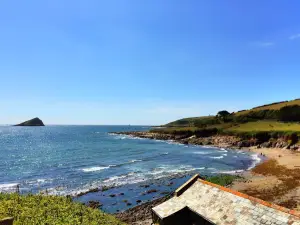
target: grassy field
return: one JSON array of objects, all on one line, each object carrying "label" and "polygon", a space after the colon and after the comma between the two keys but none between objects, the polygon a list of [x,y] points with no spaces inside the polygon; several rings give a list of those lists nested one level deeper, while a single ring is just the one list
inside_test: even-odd
[{"label": "grassy field", "polygon": [[294,132],[299,132],[300,134],[300,123],[283,123],[275,121],[257,121],[255,122],[250,122],[242,124],[239,124],[235,126],[233,126],[225,130],[238,132],[242,132],[261,131],[275,131]]},{"label": "grassy field", "polygon": [[194,117],[186,118],[174,121],[163,126],[172,127],[179,127],[194,126],[195,121],[211,119],[215,117],[213,116],[204,116],[200,117]]},{"label": "grassy field", "polygon": [[[226,123],[207,126],[206,129],[209,129],[216,128],[220,130],[227,131],[241,132],[262,131],[270,132],[274,131],[291,132],[299,132],[300,134],[300,123],[286,123],[274,121],[257,121],[255,122],[251,122],[239,124],[233,123]],[[153,129],[156,131],[163,133],[172,133],[175,131],[190,132],[194,132],[202,128],[192,127],[166,127],[168,128]]]},{"label": "grassy field", "polygon": [[296,100],[289,101],[277,103],[278,104],[271,104],[263,106],[259,106],[249,110],[246,110],[235,113],[234,115],[237,116],[243,115],[249,113],[251,111],[269,110],[280,110],[282,107],[287,106],[296,105],[300,105],[300,99],[296,99]]},{"label": "grassy field", "polygon": [[38,224],[43,225],[49,224],[62,225],[111,225],[126,225],[119,221],[112,216],[104,213],[97,209],[90,208],[80,203],[76,203],[71,200],[71,198],[54,196],[31,195],[5,194],[0,194],[0,219],[7,217],[14,217],[14,225],[34,225]]}]

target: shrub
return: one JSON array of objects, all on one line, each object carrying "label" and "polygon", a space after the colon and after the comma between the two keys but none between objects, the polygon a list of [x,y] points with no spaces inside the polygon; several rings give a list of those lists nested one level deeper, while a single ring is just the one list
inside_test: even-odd
[{"label": "shrub", "polygon": [[14,225],[33,225],[38,224],[42,225],[51,224],[61,225],[66,224],[78,225],[82,224],[95,225],[120,225],[124,224],[116,219],[112,216],[104,213],[97,209],[90,208],[80,203],[74,203],[70,197],[47,196],[37,195],[0,194],[0,218],[9,217],[14,217]]},{"label": "shrub", "polygon": [[287,122],[290,121],[300,121],[300,106],[298,105],[293,105],[291,106],[286,106],[280,109],[278,113],[278,119],[281,121]]},{"label": "shrub", "polygon": [[239,178],[240,178],[240,176],[232,175],[222,174],[220,175],[208,177],[205,179],[208,181],[212,183],[213,183],[223,186],[227,186],[233,183],[233,181]]}]

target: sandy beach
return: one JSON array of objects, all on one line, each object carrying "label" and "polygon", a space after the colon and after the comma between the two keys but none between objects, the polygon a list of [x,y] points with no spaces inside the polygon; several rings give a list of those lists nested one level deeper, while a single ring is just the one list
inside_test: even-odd
[{"label": "sandy beach", "polygon": [[262,148],[252,147],[247,150],[256,153],[265,155],[268,159],[257,166],[250,171],[243,173],[244,180],[235,181],[231,188],[258,198],[292,209],[300,209],[300,175],[298,175],[300,172],[300,153],[286,149],[272,148]]}]

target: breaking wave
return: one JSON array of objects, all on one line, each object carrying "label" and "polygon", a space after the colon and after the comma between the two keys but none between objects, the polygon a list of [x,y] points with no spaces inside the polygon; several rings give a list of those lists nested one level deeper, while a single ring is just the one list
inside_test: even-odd
[{"label": "breaking wave", "polygon": [[224,158],[223,154],[222,156],[213,156],[209,158],[216,159],[220,159]]}]

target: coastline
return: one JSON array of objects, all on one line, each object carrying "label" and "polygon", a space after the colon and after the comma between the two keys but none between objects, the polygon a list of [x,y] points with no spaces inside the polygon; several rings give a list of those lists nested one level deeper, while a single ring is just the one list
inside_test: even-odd
[{"label": "coastline", "polygon": [[[295,151],[285,148],[261,147],[260,145],[245,147],[239,143],[244,142],[238,138],[230,136],[221,136],[201,138],[196,139],[195,137],[182,137],[166,134],[159,134],[147,132],[117,132],[116,135],[128,135],[137,138],[143,138],[170,141],[183,144],[206,145],[202,142],[206,142],[207,147],[228,148],[235,150],[240,150],[257,154],[266,158],[249,170],[241,172],[236,174],[242,177],[242,179],[238,179],[231,184],[229,188],[279,205],[292,209],[300,209],[300,198],[298,193],[300,192],[300,175],[290,176],[290,174],[300,174],[300,152]],[[150,215],[151,208],[166,200],[163,197],[124,211],[115,215],[121,220],[133,225],[147,224],[151,224]],[[285,174],[281,173],[285,170]],[[291,181],[294,185],[290,185]]]}]

